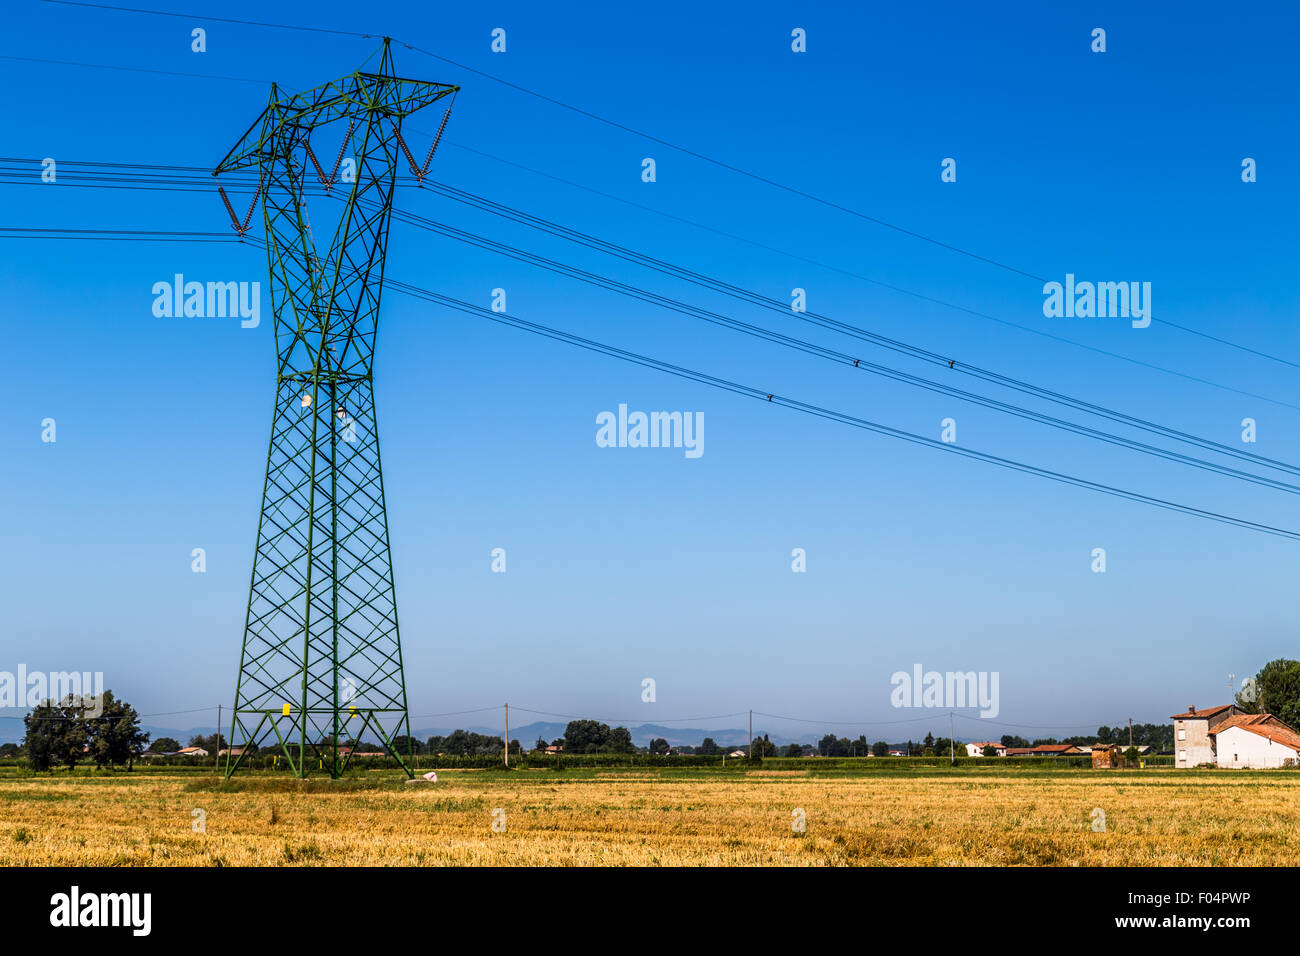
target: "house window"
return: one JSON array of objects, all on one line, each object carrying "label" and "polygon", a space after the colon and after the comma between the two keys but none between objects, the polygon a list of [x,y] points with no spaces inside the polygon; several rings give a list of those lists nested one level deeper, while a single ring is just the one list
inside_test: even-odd
[{"label": "house window", "polygon": [[1186,739],[1186,730],[1181,728],[1178,732],[1178,738],[1181,742]]},{"label": "house window", "polygon": [[1180,750],[1178,755],[1178,759],[1185,762],[1187,758],[1186,750]]}]

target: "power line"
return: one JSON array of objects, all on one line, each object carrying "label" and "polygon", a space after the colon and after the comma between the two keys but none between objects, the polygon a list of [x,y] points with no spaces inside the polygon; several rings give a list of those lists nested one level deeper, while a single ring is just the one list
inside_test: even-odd
[{"label": "power line", "polygon": [[198,15],[86,2],[82,0],[43,0],[43,2],[101,9],[117,12],[125,12],[163,16],[193,20],[202,20],[274,28],[339,35],[362,38],[372,38],[376,35],[335,29],[222,17],[204,14]]},{"label": "power line", "polygon": [[[1193,382],[1300,410],[1300,406],[1293,405],[1220,384],[1212,381],[1024,325],[940,298],[858,273],[848,269],[764,243],[609,193],[445,138],[444,145],[471,153],[648,213],[735,241],[933,304],[1083,350]],[[1288,366],[1300,368],[1300,364],[1263,351],[1212,336],[1162,318],[1160,324],[1218,341],[1224,344]]]},{"label": "power line", "polygon": [[1300,540],[1300,532],[1266,525],[1111,486],[969,448],[939,441],[857,417],[665,362],[521,319],[503,312],[497,312],[405,283],[389,279],[389,283],[395,290],[464,312],[646,367],[771,404],[775,404],[817,417],[1039,477],[1156,507],[1293,540]]},{"label": "power line", "polygon": [[[1152,422],[1056,393],[1024,381],[963,362],[959,363],[947,356],[832,319],[813,311],[793,313],[787,303],[617,244],[436,181],[425,180],[440,195],[576,243],[765,308],[869,341],[916,358],[997,384],[1141,428],[1205,447],[1213,446],[1218,451],[1262,463],[1277,464],[1259,456],[1157,425]],[[405,211],[396,210],[409,221],[427,223],[432,221]]]},{"label": "power line", "polygon": [[[475,244],[639,299],[813,355],[952,397],[1131,450],[1279,490],[1300,494],[1300,487],[1124,438],[948,386],[869,362],[864,365],[859,359],[692,306],[507,246],[411,215],[412,219],[454,238],[468,237]],[[542,227],[603,251],[639,262],[646,260],[653,266],[661,263],[674,274],[685,273],[711,288],[720,286],[744,299],[777,307],[784,315],[785,305],[765,297],[633,252],[544,220],[537,220]],[[489,204],[528,220],[536,218],[482,198],[434,183],[435,187],[471,198],[474,205]],[[1215,450],[1229,451],[1246,460],[1251,458],[1217,445]],[[42,232],[61,235],[69,230],[36,230]],[[1148,430],[1154,427],[1164,434],[1163,427],[1148,424]],[[221,234],[198,234],[210,237]],[[88,233],[104,231],[81,230]]]},{"label": "power line", "polygon": [[[717,167],[919,240],[1021,276],[1045,282],[1045,278],[1010,265],[889,222],[836,202],[758,174],[592,112],[396,38],[396,42],[408,49],[613,128],[629,133]],[[235,23],[254,26],[328,33],[369,38],[371,34],[233,18],[210,17],[86,2],[82,0],[44,0],[52,3],[91,7],[113,11]]]},{"label": "power line", "polygon": [[[938,366],[944,366],[1007,387],[1112,420],[1243,460],[1296,473],[1300,470],[1293,466],[1171,429],[1143,419],[1070,398],[1062,402],[1058,393],[1050,392],[1025,382],[962,363],[960,370],[955,368],[955,363],[938,354],[876,335],[868,331],[839,323],[815,312],[797,313],[798,317],[837,331],[851,330],[850,334],[921,359]],[[590,235],[456,188],[430,180],[430,185],[441,195],[574,242],[656,270],[770,309],[785,315],[790,311],[785,303],[700,273],[689,270]],[[823,356],[842,362],[853,362],[854,366],[934,391],[1042,423],[1141,450],[1168,458],[1177,454],[1154,449],[1150,445],[1121,438],[972,393],[936,383],[896,370],[870,363],[862,367],[860,361],[842,353],[831,353],[809,344],[727,319],[712,313],[702,316],[697,310],[685,313],[729,324],[773,341],[783,338],[785,344],[798,343],[803,350],[815,349]],[[574,270],[557,262],[496,243],[489,249],[542,267],[561,271],[587,281],[650,301],[622,283],[615,289],[611,281],[580,270]],[[396,209],[398,218],[464,241],[470,233],[449,234],[446,228],[426,218]],[[1223,472],[1218,465],[1208,465],[1199,459],[1190,458],[1184,462],[1226,474],[1231,472],[1239,478],[1242,474],[1231,469]],[[104,164],[118,167],[127,166],[138,169],[187,170],[195,167],[146,166],[131,164]],[[660,297],[658,304],[681,311],[673,301]],[[103,181],[117,174],[102,174],[86,177]],[[177,183],[194,181],[174,178],[159,181]],[[0,159],[0,162],[36,162],[32,160]],[[132,182],[148,183],[148,179],[135,178]],[[11,169],[3,169],[0,173],[16,172]],[[246,185],[253,186],[251,179]]]},{"label": "power line", "polygon": [[[1300,406],[1087,344],[1015,322],[933,296],[870,277],[678,216],[598,190],[450,140],[442,140],[446,144],[615,201],[718,235],[825,269],[933,304],[1090,352],[1217,389],[1297,410]],[[1300,363],[1162,318],[1160,324],[1293,368],[1300,368]],[[150,182],[175,184],[175,191],[208,191],[206,177],[202,181],[205,185],[197,189],[181,188],[195,180],[138,178],[129,181],[143,185],[125,186],[107,179],[104,186],[115,188],[149,188]],[[69,164],[207,173],[206,168],[198,167],[64,161]],[[422,186],[427,184],[439,189],[454,188],[429,180],[417,180],[413,177],[399,177]],[[12,169],[5,172],[21,175],[26,173],[26,169]],[[10,158],[3,161],[28,162],[32,160]],[[256,182],[239,183],[254,189]],[[88,179],[103,178],[82,173]],[[80,183],[64,183],[75,186],[88,185]]]},{"label": "power line", "polygon": [[[847,355],[664,297],[540,257],[504,246],[482,237],[474,236],[475,244],[485,248],[502,247],[523,261],[537,260],[555,270],[631,296],[641,300],[826,359],[967,401],[1131,450],[1286,492],[1300,493],[1300,486],[1268,478],[1125,438],[937,383],[882,366],[862,362]],[[34,231],[76,237],[83,233],[91,233],[93,238],[115,238],[119,233],[110,230],[40,229]],[[169,234],[149,231],[123,234],[122,238],[152,238]],[[201,236],[222,236],[221,241],[238,241],[235,237],[205,233]],[[20,232],[18,228],[0,227],[0,237],[9,232]],[[454,237],[462,231],[440,226],[451,231],[446,233]]]},{"label": "power line", "polygon": [[[261,85],[268,85],[272,81],[243,77],[175,71],[167,71],[136,67],[130,67],[80,61],[58,60],[9,55],[0,55],[0,59],[55,65],[105,69],[128,72],[134,72],[161,75],[255,83]],[[55,0],[46,0],[46,2],[55,2]]]},{"label": "power line", "polygon": [[[1300,493],[1300,487],[1252,474],[1084,426],[893,369],[753,325],[539,255],[394,208],[392,215],[400,221],[418,224],[430,231],[653,304],[842,364],[1033,421],[1156,456],[1284,490]],[[1233,457],[1299,475],[1300,467],[1238,450],[1098,406],[1090,406],[1102,411],[1092,413]],[[1022,383],[1026,386],[1018,389],[1043,398],[1056,395]],[[1062,403],[1076,408],[1089,404],[1068,398]],[[789,309],[781,305],[783,315]]]},{"label": "power line", "polygon": [[[627,724],[647,721],[646,717],[634,718],[615,718],[595,716],[587,716],[557,713],[532,709],[516,705],[511,705],[515,709],[522,712],[535,715],[554,717],[572,720],[594,720],[611,724]],[[735,713],[677,718],[670,718],[654,717],[654,724],[716,720],[744,716],[747,712],[741,711]]]},{"label": "power line", "polygon": [[86,239],[116,241],[145,240],[152,241],[229,242],[238,238],[227,233],[213,232],[191,232],[152,230],[121,230],[29,227],[0,227],[0,239]]}]

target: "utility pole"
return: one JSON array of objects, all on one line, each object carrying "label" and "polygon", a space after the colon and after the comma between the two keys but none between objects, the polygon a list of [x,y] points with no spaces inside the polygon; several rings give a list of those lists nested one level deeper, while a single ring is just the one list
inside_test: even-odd
[{"label": "utility pole", "polygon": [[504,704],[505,712],[505,723],[504,752],[505,756],[504,761],[507,768],[509,765],[509,730],[508,703]]},{"label": "utility pole", "polygon": [[219,774],[220,770],[220,738],[222,705],[218,704],[218,715],[216,741],[217,747],[216,746],[217,753],[214,762],[214,767]]},{"label": "utility pole", "polygon": [[1132,733],[1132,720],[1131,716],[1128,720],[1129,730],[1129,746],[1132,747],[1133,746]]},{"label": "utility pole", "polygon": [[753,739],[752,720],[752,716],[753,712],[751,707],[749,711],[749,726],[748,737],[749,741],[748,748],[748,755],[752,760],[752,743]]},{"label": "utility pole", "polygon": [[955,767],[955,743],[953,725],[953,712],[950,710],[950,752],[951,762]]}]

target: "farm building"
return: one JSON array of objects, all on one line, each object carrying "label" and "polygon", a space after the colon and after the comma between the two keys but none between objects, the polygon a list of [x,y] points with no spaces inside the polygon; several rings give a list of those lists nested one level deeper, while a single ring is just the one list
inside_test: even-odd
[{"label": "farm building", "polygon": [[1098,744],[1091,747],[1092,768],[1097,769],[1116,769],[1124,766],[1124,760],[1120,746],[1116,744]]},{"label": "farm building", "polygon": [[1081,756],[1085,753],[1077,746],[1069,744],[1042,744],[1034,747],[1012,747],[1006,748],[1006,756],[1010,757],[1031,756],[1040,757],[1047,756],[1051,757],[1062,756]]},{"label": "farm building", "polygon": [[1300,734],[1271,713],[1245,714],[1233,704],[1198,711],[1191,706],[1186,713],[1173,715],[1176,743],[1176,767],[1194,767],[1207,764],[1228,768],[1264,768],[1296,765],[1300,760]]},{"label": "farm building", "polygon": [[1216,763],[1214,737],[1215,731],[1228,720],[1243,713],[1235,705],[1226,705],[1198,710],[1193,705],[1184,713],[1172,715],[1175,733],[1175,767],[1182,768],[1193,767],[1203,764],[1212,764]]},{"label": "farm building", "polygon": [[984,755],[984,750],[989,747],[995,748],[996,756],[1001,757],[1007,756],[1007,748],[999,742],[986,741],[984,742],[974,742],[965,744],[968,756],[975,757],[980,757]]},{"label": "farm building", "polygon": [[1217,766],[1230,768],[1272,768],[1297,765],[1300,760],[1300,735],[1271,714],[1238,715],[1223,723],[1214,733]]}]

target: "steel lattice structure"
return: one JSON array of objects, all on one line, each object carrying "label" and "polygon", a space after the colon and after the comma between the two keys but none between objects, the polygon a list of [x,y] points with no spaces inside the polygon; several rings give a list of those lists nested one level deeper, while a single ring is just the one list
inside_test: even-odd
[{"label": "steel lattice structure", "polygon": [[[288,97],[273,86],[268,106],[213,173],[256,170],[260,181],[277,355],[276,399],[230,736],[230,748],[245,748],[235,759],[227,752],[226,777],[243,763],[247,749],[273,737],[296,776],[320,768],[338,777],[352,757],[343,746],[372,730],[411,775],[410,752],[398,754],[393,738],[410,733],[373,391],[373,361],[387,237],[400,147],[419,179],[428,171],[417,168],[399,132],[404,117],[455,93],[458,87],[396,77],[386,39],[378,73],[362,71]],[[329,192],[337,183],[350,145],[356,170],[349,187],[321,204],[339,216],[327,251],[316,248],[303,188],[313,169]],[[310,144],[323,129],[340,130],[347,125],[333,173],[326,176]],[[221,191],[238,233],[248,229],[234,214]]]}]

